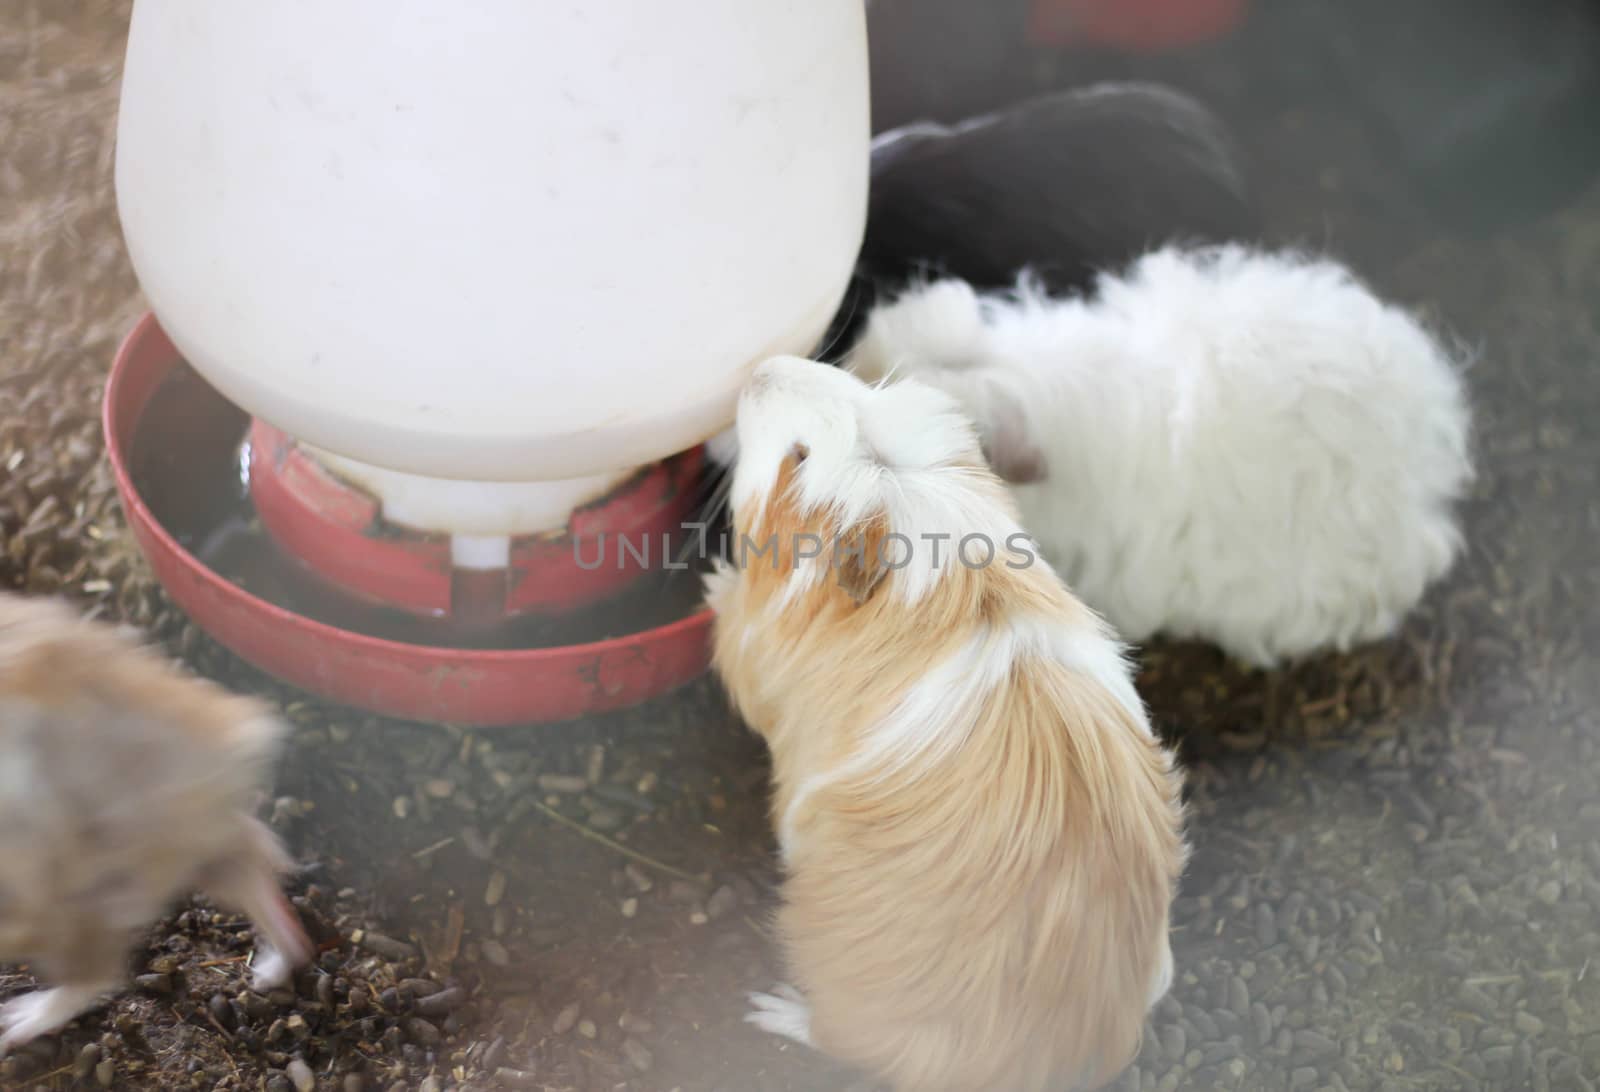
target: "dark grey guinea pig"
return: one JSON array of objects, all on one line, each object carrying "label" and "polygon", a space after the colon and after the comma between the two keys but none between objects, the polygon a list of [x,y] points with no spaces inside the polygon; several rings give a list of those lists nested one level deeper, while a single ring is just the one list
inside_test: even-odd
[{"label": "dark grey guinea pig", "polygon": [[1232,140],[1221,120],[1198,101],[1171,88],[1149,83],[1105,83],[1045,95],[954,125],[919,123],[881,134],[874,140],[868,217],[857,275],[879,286],[894,285],[927,270],[960,278],[980,289],[1011,287],[1023,267],[1030,267],[1053,293],[1086,290],[1100,270],[1117,269],[1163,243],[1249,241],[1260,221]]}]

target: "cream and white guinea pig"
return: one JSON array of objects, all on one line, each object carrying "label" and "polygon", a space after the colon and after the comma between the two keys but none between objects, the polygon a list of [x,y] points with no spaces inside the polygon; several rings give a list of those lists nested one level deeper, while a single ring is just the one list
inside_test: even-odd
[{"label": "cream and white guinea pig", "polygon": [[1472,481],[1469,410],[1458,363],[1410,314],[1377,298],[1344,267],[1329,259],[1225,247],[1153,251],[1121,276],[1104,275],[1091,299],[1048,299],[1024,278],[1015,292],[981,295],[958,279],[929,282],[876,309],[844,365],[867,380],[913,376],[953,394],[978,424],[990,464],[1013,488],[1025,524],[1076,592],[1133,644],[1155,635],[1206,640],[1257,667],[1388,637],[1454,563],[1463,544],[1454,509]]},{"label": "cream and white guinea pig", "polygon": [[63,602],[0,593],[0,963],[23,962],[51,985],[0,1004],[0,1055],[35,1038],[56,1032],[121,987],[128,953],[139,935],[183,895],[198,890],[251,918],[273,947],[257,958],[252,985],[262,991],[281,985],[312,954],[310,942],[278,882],[293,865],[275,835],[248,811],[263,786],[286,726],[262,705],[179,670],[110,625],[82,620]]},{"label": "cream and white guinea pig", "polygon": [[907,1089],[1012,1090],[1103,1086],[1136,1054],[1149,1010],[1172,982],[1169,911],[1187,856],[1180,766],[1154,734],[1118,641],[1035,554],[1004,487],[986,465],[974,428],[950,396],[914,381],[873,388],[835,367],[785,356],[761,364],[738,401],[728,556],[706,580],[715,617],[713,664],[738,711],[770,747],[774,779],[773,818],[786,872],[777,924],[791,978],[774,993],[757,995],[750,1020]]}]

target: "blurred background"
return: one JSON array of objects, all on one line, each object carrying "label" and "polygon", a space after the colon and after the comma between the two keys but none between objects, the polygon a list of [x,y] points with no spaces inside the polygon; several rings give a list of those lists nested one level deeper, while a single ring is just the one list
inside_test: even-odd
[{"label": "blurred background", "polygon": [[[871,24],[874,129],[879,132],[925,118],[948,122],[1000,108],[1052,88],[1123,79],[1152,79],[1189,91],[1254,140],[1255,174],[1266,188],[1297,161],[1323,159],[1328,188],[1348,188],[1365,211],[1398,214],[1400,201],[1417,229],[1489,231],[1550,211],[1578,195],[1600,167],[1600,137],[1592,121],[1600,90],[1600,14],[1585,0],[1415,0],[1400,5],[1377,0],[1191,0],[872,0],[868,7]],[[1302,147],[1267,147],[1264,117],[1300,118],[1316,112],[1319,122]],[[1351,156],[1370,156],[1359,171]]]}]

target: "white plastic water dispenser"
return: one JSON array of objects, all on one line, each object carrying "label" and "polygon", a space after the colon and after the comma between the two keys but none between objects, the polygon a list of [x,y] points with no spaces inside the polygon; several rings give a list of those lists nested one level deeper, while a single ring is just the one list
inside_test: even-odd
[{"label": "white plastic water dispenser", "polygon": [[812,352],[842,299],[864,230],[869,162],[868,73],[864,0],[337,0],[136,0],[127,50],[116,162],[117,200],[131,260],[152,309],[185,359],[229,400],[294,437],[325,465],[378,497],[389,522],[456,536],[458,565],[503,565],[503,539],[560,526],[570,511],[646,465],[698,444],[731,423],[737,391],[751,367],[770,354]]}]

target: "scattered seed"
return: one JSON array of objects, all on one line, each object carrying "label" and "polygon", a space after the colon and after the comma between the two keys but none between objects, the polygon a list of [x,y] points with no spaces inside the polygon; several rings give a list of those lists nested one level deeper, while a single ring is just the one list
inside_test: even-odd
[{"label": "scattered seed", "polygon": [[73,1071],[75,1079],[81,1081],[86,1080],[91,1076],[101,1060],[101,1048],[98,1043],[88,1043],[79,1051],[74,1060]]},{"label": "scattered seed", "polygon": [[410,944],[370,931],[362,931],[351,938],[357,945],[385,959],[397,962],[402,962],[416,957],[416,949]]},{"label": "scattered seed", "polygon": [[505,872],[500,870],[495,870],[489,877],[484,896],[485,904],[491,907],[498,905],[505,893],[507,886],[508,878]]},{"label": "scattered seed", "polygon": [[475,827],[464,827],[459,834],[463,846],[471,856],[478,860],[487,862],[493,858],[493,851],[488,842]]},{"label": "scattered seed", "polygon": [[1475,986],[1469,983],[1462,983],[1457,992],[1457,1001],[1466,1008],[1480,1016],[1491,1020],[1496,1016],[1498,1009],[1496,1003]]},{"label": "scattered seed", "polygon": [[1270,1013],[1264,1004],[1257,1002],[1251,1006],[1251,1015],[1257,1043],[1264,1047],[1271,1043],[1273,1032],[1273,1025]]},{"label": "scattered seed", "polygon": [[634,1015],[629,1012],[625,1012],[618,1018],[618,1027],[625,1031],[648,1034],[654,1030],[654,1024],[646,1018]]},{"label": "scattered seed", "polygon": [[1265,903],[1257,904],[1256,915],[1256,932],[1257,940],[1263,948],[1269,948],[1277,943],[1278,933],[1274,912],[1271,906]]},{"label": "scattered seed", "polygon": [[667,887],[667,897],[674,902],[682,904],[696,903],[703,895],[703,890],[699,885],[680,879],[673,879]]},{"label": "scattered seed", "polygon": [[712,921],[722,917],[736,909],[739,903],[739,895],[729,886],[725,885],[720,887],[711,895],[706,904],[706,914]]},{"label": "scattered seed", "polygon": [[638,1070],[642,1072],[649,1071],[653,1064],[653,1057],[650,1051],[641,1043],[630,1036],[623,1041],[622,1048],[629,1062]]},{"label": "scattered seed", "polygon": [[442,1040],[442,1036],[439,1030],[435,1025],[424,1019],[414,1017],[406,1020],[404,1025],[406,1032],[412,1040],[425,1047],[437,1046]]},{"label": "scattered seed", "polygon": [[1294,1047],[1304,1054],[1314,1058],[1325,1058],[1336,1056],[1340,1050],[1338,1042],[1318,1032],[1308,1029],[1302,1029],[1295,1032],[1293,1036]]},{"label": "scattered seed", "polygon": [[1229,1009],[1243,1018],[1250,1014],[1250,993],[1247,985],[1241,977],[1235,975],[1229,981]]},{"label": "scattered seed", "polygon": [[508,1045],[505,1036],[497,1036],[485,1049],[481,1057],[482,1069],[493,1071],[500,1069],[505,1059]]},{"label": "scattered seed", "polygon": [[424,1016],[431,1017],[446,1016],[462,1006],[466,1000],[466,992],[459,987],[451,987],[418,999],[415,1005],[415,1011]]},{"label": "scattered seed", "polygon": [[654,812],[655,804],[650,799],[624,786],[607,783],[593,786],[592,791],[594,795],[610,803],[626,807],[641,813],[648,814]]},{"label": "scattered seed", "polygon": [[164,995],[171,994],[174,988],[172,977],[168,974],[156,973],[154,974],[142,974],[135,977],[134,982],[138,988],[147,992]]}]

